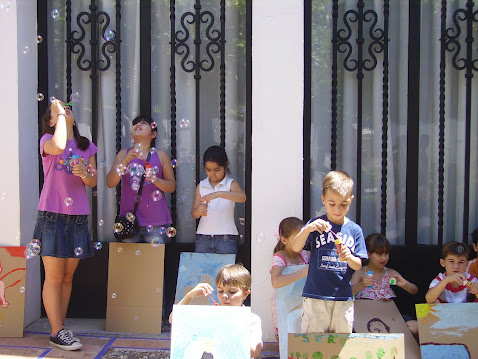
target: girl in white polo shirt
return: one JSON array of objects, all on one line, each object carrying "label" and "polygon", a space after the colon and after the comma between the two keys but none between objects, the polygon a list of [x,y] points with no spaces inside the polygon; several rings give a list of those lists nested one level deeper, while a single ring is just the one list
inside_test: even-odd
[{"label": "girl in white polo shirt", "polygon": [[227,155],[224,149],[219,146],[211,146],[204,152],[203,161],[207,177],[197,185],[193,206],[191,213],[194,218],[200,218],[196,234],[195,252],[206,253],[236,254],[237,250],[238,231],[234,219],[234,210],[236,202],[242,203],[246,201],[246,195],[236,180],[230,177],[229,164]]}]

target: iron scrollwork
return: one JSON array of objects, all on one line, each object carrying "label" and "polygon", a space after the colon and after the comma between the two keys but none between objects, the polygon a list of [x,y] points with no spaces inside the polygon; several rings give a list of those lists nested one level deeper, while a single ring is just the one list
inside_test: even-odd
[{"label": "iron scrollwork", "polygon": [[[180,23],[181,29],[175,31],[175,38],[176,42],[175,51],[177,55],[182,56],[181,63],[182,69],[187,72],[211,71],[215,65],[214,55],[219,54],[223,48],[225,43],[222,32],[217,29],[213,29],[215,21],[213,13],[207,10],[201,12],[201,3],[197,0],[194,6],[195,12],[185,12],[181,17]],[[201,24],[207,25],[205,32],[205,36],[208,41],[205,47],[207,58],[202,59],[197,57],[200,53],[200,48],[202,41],[200,36]],[[195,36],[194,40],[196,59],[190,59],[191,50],[187,42],[189,40],[191,32],[188,25],[195,25]]]}]

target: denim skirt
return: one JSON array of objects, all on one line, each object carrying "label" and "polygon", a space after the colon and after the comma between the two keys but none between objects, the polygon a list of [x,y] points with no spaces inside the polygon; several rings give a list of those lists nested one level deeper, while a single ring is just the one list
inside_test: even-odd
[{"label": "denim skirt", "polygon": [[38,239],[41,243],[41,256],[48,256],[60,258],[84,258],[94,256],[94,250],[88,228],[88,224],[87,215],[72,215],[62,214],[45,211],[38,211],[37,221],[32,239]]}]

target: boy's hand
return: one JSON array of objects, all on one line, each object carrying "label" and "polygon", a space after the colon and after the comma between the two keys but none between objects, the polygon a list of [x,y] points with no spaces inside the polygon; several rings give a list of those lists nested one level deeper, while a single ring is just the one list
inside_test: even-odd
[{"label": "boy's hand", "polygon": [[340,252],[338,252],[339,258],[339,260],[344,262],[353,257],[353,256],[350,250],[346,245],[342,245],[341,248]]},{"label": "boy's hand", "polygon": [[462,273],[454,273],[451,275],[447,275],[446,279],[448,279],[448,283],[455,283],[459,285],[464,285],[467,279],[465,275]]},{"label": "boy's hand", "polygon": [[317,231],[322,234],[325,230],[325,232],[329,231],[332,227],[330,223],[319,218],[319,219],[316,220],[307,225],[307,229],[308,228],[310,232]]},{"label": "boy's hand", "polygon": [[214,290],[210,284],[208,283],[200,283],[187,294],[193,298],[201,296],[207,296],[211,294]]},{"label": "boy's hand", "polygon": [[477,295],[478,293],[478,281],[474,281],[476,282],[472,282],[469,287],[469,291],[472,295],[473,294]]}]

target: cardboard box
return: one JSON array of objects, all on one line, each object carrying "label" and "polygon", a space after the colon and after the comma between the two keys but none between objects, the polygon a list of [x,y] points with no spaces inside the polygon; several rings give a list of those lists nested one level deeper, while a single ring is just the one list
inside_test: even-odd
[{"label": "cardboard box", "polygon": [[148,243],[123,243],[111,242],[109,250],[108,291],[106,321],[106,331],[138,333],[161,334],[161,329],[163,295],[164,263],[165,245],[152,245]]}]

